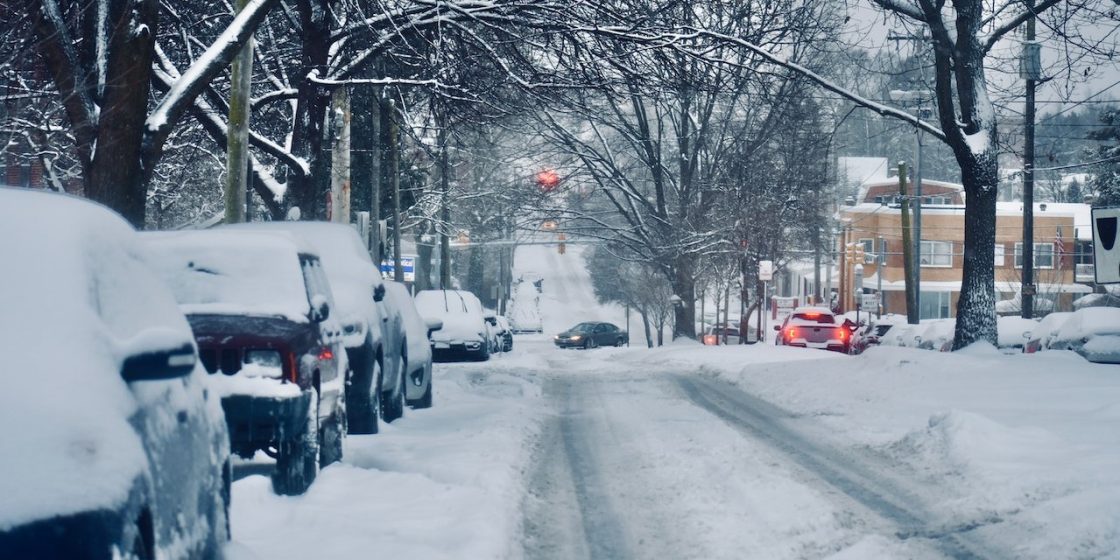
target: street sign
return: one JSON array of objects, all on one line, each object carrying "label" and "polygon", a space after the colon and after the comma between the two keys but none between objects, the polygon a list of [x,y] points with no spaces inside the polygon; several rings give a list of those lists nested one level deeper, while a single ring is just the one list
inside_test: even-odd
[{"label": "street sign", "polygon": [[761,260],[759,263],[758,277],[760,281],[767,282],[773,280],[773,261],[769,260]]},{"label": "street sign", "polygon": [[1118,225],[1120,225],[1120,207],[1092,209],[1093,242],[1095,270],[1095,283],[1102,284],[1120,283],[1120,243],[1118,239]]},{"label": "street sign", "polygon": [[879,303],[879,298],[878,294],[862,294],[861,306],[862,310],[870,312],[878,309]]},{"label": "street sign", "polygon": [[[416,255],[402,255],[401,259],[405,282],[415,282],[415,263]],[[381,269],[382,277],[386,279],[394,279],[394,260],[390,258],[382,260]]]}]

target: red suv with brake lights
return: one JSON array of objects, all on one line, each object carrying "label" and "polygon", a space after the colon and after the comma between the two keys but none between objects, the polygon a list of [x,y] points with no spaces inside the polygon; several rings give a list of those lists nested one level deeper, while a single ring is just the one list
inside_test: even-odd
[{"label": "red suv with brake lights", "polygon": [[851,345],[852,332],[848,327],[838,321],[831,310],[821,307],[800,307],[793,310],[781,325],[775,325],[774,329],[779,333],[775,344],[799,347],[825,349],[844,353],[848,353]]}]

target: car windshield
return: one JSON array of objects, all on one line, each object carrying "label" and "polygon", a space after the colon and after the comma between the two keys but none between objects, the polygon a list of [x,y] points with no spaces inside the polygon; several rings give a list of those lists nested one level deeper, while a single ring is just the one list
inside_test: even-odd
[{"label": "car windshield", "polygon": [[595,323],[580,323],[568,330],[572,332],[586,333],[593,332],[597,324]]}]

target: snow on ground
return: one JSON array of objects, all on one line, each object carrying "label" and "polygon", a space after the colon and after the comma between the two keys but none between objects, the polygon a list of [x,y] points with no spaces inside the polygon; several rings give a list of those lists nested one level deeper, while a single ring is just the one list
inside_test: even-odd
[{"label": "snow on ground", "polygon": [[906,465],[935,493],[925,495],[946,524],[979,524],[978,532],[1023,558],[1094,557],[1120,555],[1120,367],[1090,363],[1071,352],[1055,351],[1032,355],[1003,355],[989,346],[951,354],[912,349],[880,347],[856,357],[768,346],[706,348],[680,345],[619,357],[622,361],[639,364],[672,364],[682,368],[701,369],[804,418],[801,428]]},{"label": "snow on ground", "polygon": [[535,430],[540,416],[533,407],[540,395],[538,387],[508,373],[534,361],[531,355],[519,361],[513,358],[469,365],[434,365],[434,408],[407,412],[404,418],[390,425],[382,423],[380,435],[347,437],[344,462],[324,468],[305,496],[275,496],[266,475],[254,475],[234,483],[231,515],[233,542],[227,549],[230,560],[261,559],[351,558],[372,555],[389,558],[505,558],[511,554],[522,490],[520,479],[529,457],[526,440]]}]

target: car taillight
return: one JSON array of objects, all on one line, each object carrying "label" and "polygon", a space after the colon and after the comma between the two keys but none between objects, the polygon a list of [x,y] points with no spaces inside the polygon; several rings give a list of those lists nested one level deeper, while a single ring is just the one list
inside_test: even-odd
[{"label": "car taillight", "polygon": [[792,327],[786,330],[786,338],[789,339],[793,339],[797,337],[797,330]]},{"label": "car taillight", "polygon": [[298,383],[298,360],[296,354],[292,352],[287,353],[288,370],[286,378],[289,382]]},{"label": "car taillight", "polygon": [[333,351],[329,348],[324,347],[320,351],[318,356],[319,360],[332,360],[334,357]]},{"label": "car taillight", "polygon": [[850,333],[846,328],[837,328],[836,331],[837,338],[842,341],[846,341]]}]

